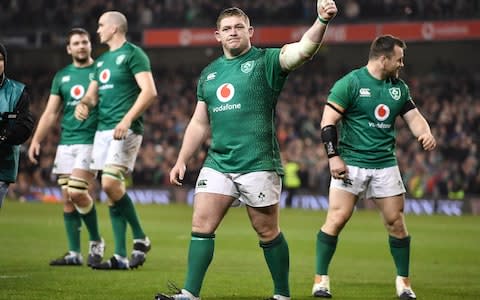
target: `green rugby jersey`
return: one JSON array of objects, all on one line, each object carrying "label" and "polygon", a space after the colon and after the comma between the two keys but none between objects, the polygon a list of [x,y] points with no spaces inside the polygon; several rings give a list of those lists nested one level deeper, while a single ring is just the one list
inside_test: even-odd
[{"label": "green rugby jersey", "polygon": [[[149,59],[144,51],[140,48],[132,43],[127,42],[121,47],[113,51],[108,51],[101,55],[96,61],[96,66],[94,78],[98,83],[99,89],[98,93],[99,97],[99,119],[98,130],[107,130],[114,129],[134,104],[141,90],[135,79],[135,74],[146,71],[151,73],[151,68]],[[138,134],[143,134],[143,116],[141,116],[132,122],[131,129]]]},{"label": "green rugby jersey", "polygon": [[61,121],[61,134],[59,144],[67,145],[76,144],[92,144],[97,126],[97,122],[98,110],[95,108],[91,110],[87,119],[83,121],[77,120],[74,115],[76,105],[77,105],[86,92],[90,82],[93,77],[94,65],[79,68],[71,64],[56,73],[53,80],[50,93],[61,97],[63,104],[63,115]]},{"label": "green rugby jersey", "polygon": [[364,168],[384,168],[397,165],[395,150],[395,121],[397,116],[401,114],[403,108],[407,102],[411,100],[410,92],[406,84],[401,79],[394,82],[390,80],[378,80],[371,76],[366,67],[352,71],[336,82],[330,92],[328,100],[336,103],[345,109],[344,115],[339,125],[340,133],[338,149],[342,158],[347,164]]},{"label": "green rugby jersey", "polygon": [[212,140],[204,166],[212,168],[221,172],[243,173],[255,171],[274,171],[282,175],[283,173],[275,127],[275,110],[278,98],[288,74],[281,69],[279,58],[280,49],[275,48],[261,49],[253,47],[247,53],[232,59],[228,59],[223,56],[217,59],[207,66],[201,73],[197,88],[197,96],[199,101],[203,101],[207,104],[212,137]]}]

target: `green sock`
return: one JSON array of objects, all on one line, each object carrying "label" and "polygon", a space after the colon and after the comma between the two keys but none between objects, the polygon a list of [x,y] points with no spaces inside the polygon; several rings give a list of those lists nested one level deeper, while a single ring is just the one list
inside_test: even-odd
[{"label": "green sock", "polygon": [[321,231],[317,234],[316,249],[316,275],[328,275],[328,268],[336,249],[338,237],[336,236],[329,235]]},{"label": "green sock", "polygon": [[262,249],[263,247],[264,256],[270,271],[273,280],[274,286],[274,294],[281,295],[286,297],[290,297],[289,282],[289,250],[287,242],[281,232],[276,238],[269,242],[260,242],[259,244]]},{"label": "green sock", "polygon": [[397,271],[397,275],[405,277],[409,277],[410,248],[410,241],[412,237],[408,236],[402,239],[398,239],[392,236],[389,236],[389,242],[390,250],[396,266]]},{"label": "green sock", "polygon": [[89,240],[92,241],[97,241],[101,240],[98,227],[98,221],[95,203],[87,214],[83,214],[79,213],[84,222],[87,228],[89,235]]},{"label": "green sock", "polygon": [[109,209],[113,232],[115,247],[114,253],[119,255],[123,257],[127,257],[126,242],[126,232],[127,222],[115,203],[114,205],[110,206]]},{"label": "green sock", "polygon": [[185,281],[185,289],[192,293],[195,297],[199,296],[203,281],[208,268],[212,260],[214,252],[214,246],[215,234],[204,234],[192,232],[188,256],[188,266],[187,277]]},{"label": "green sock", "polygon": [[132,234],[134,239],[144,239],[146,236],[140,224],[139,218],[138,218],[135,207],[130,197],[125,193],[115,204],[124,216],[126,220],[130,225],[132,230]]},{"label": "green sock", "polygon": [[64,224],[66,231],[68,243],[69,251],[74,251],[79,253],[81,252],[80,243],[81,218],[78,212],[76,210],[70,213],[64,212]]}]

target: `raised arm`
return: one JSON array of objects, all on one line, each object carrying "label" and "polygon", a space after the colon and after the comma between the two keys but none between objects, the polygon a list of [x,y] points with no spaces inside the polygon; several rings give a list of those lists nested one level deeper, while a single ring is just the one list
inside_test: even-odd
[{"label": "raised arm", "polygon": [[294,70],[312,58],[316,54],[320,47],[325,33],[326,31],[328,22],[334,18],[337,13],[337,8],[334,0],[317,0],[317,11],[318,17],[313,24],[303,35],[300,41],[294,43],[283,45],[280,55],[280,63],[283,69],[289,71]]}]

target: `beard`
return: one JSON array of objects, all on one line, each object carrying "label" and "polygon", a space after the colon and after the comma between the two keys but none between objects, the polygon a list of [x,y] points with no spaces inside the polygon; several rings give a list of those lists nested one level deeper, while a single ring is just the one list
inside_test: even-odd
[{"label": "beard", "polygon": [[72,59],[77,63],[80,64],[84,64],[88,62],[89,60],[89,56],[87,55],[85,56],[76,56]]},{"label": "beard", "polygon": [[387,78],[391,78],[398,79],[399,77],[400,70],[398,69],[396,69],[387,73]]}]

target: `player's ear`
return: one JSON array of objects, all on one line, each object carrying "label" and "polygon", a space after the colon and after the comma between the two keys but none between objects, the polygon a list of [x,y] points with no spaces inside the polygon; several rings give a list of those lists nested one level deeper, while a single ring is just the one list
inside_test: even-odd
[{"label": "player's ear", "polygon": [[220,33],[217,29],[214,34],[215,36],[215,40],[216,38],[217,42],[221,42],[221,38]]}]

